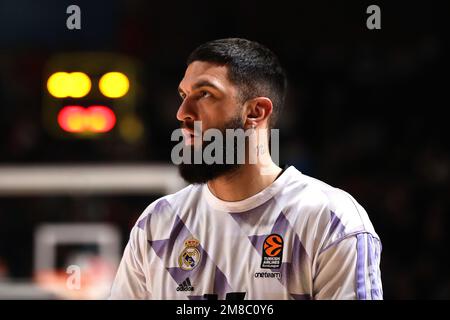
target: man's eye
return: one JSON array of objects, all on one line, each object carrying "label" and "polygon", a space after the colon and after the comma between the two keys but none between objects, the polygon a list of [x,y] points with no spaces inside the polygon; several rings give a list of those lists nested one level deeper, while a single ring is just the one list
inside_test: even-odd
[{"label": "man's eye", "polygon": [[208,97],[212,95],[207,91],[200,91],[199,95],[201,96],[199,97]]}]

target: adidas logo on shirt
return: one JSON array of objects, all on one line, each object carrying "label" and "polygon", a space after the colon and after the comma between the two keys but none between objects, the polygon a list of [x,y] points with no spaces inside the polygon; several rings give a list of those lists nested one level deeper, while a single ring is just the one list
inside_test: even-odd
[{"label": "adidas logo on shirt", "polygon": [[192,286],[189,278],[186,278],[183,282],[179,284],[179,286],[175,289],[178,291],[194,291],[194,287]]}]

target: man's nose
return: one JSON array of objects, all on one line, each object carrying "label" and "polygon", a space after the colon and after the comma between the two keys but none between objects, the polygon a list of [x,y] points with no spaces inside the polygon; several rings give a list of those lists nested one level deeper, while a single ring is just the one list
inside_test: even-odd
[{"label": "man's nose", "polygon": [[195,110],[195,104],[189,98],[185,98],[181,104],[177,112],[176,116],[178,120],[182,122],[188,120],[194,121],[198,120],[197,118],[197,114]]}]

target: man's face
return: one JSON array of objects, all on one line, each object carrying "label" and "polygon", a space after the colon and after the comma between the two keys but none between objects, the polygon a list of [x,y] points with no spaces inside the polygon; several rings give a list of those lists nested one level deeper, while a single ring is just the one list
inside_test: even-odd
[{"label": "man's face", "polygon": [[190,134],[193,134],[193,125],[194,121],[202,121],[202,131],[212,128],[221,129],[229,121],[238,117],[242,117],[238,96],[238,89],[228,79],[227,70],[227,66],[221,66],[207,62],[195,61],[189,65],[179,86],[179,93],[183,100],[177,112],[177,119],[182,122],[182,127],[188,130],[183,130],[186,136],[186,143],[193,143]]},{"label": "man's face", "polygon": [[[179,91],[180,95],[183,100],[177,112],[177,118],[181,123],[186,144],[191,146],[193,151],[194,135],[194,121],[201,121],[202,125],[202,132],[212,128],[219,129],[225,138],[225,129],[233,129],[244,128],[244,117],[242,105],[239,101],[237,87],[228,80],[227,67],[207,62],[195,61],[189,65],[179,86]],[[203,183],[237,169],[240,166],[236,164],[216,164],[208,165],[204,163],[200,164],[181,164],[179,167],[180,173],[184,179],[191,183]],[[202,142],[202,149],[206,144]],[[223,152],[226,153],[225,146]]]}]

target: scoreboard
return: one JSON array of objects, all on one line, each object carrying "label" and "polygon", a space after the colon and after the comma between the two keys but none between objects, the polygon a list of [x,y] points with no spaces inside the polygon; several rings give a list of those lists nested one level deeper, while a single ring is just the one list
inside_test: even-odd
[{"label": "scoreboard", "polygon": [[43,98],[42,102],[44,127],[54,136],[59,138],[80,139],[93,139],[113,137],[122,139],[130,143],[138,141],[143,136],[144,126],[136,114],[136,105],[140,90],[140,86],[138,78],[138,63],[129,57],[120,54],[100,52],[80,52],[78,53],[59,53],[50,57],[45,66],[43,77]]}]

